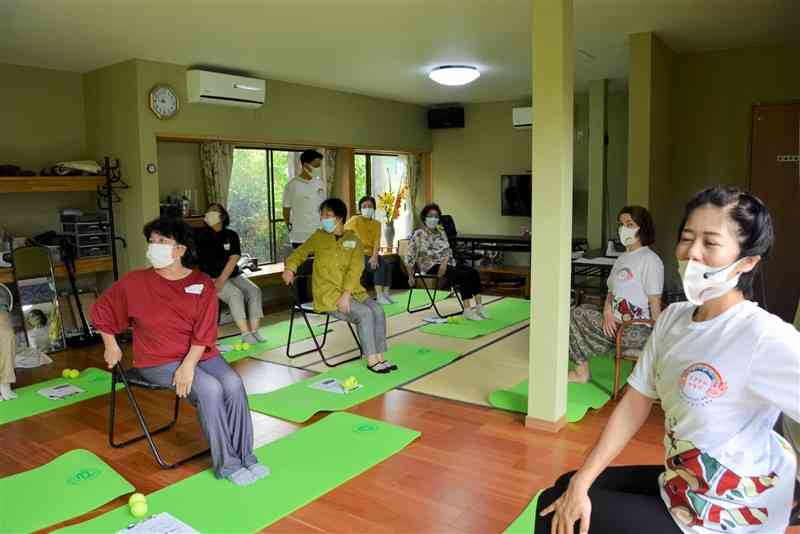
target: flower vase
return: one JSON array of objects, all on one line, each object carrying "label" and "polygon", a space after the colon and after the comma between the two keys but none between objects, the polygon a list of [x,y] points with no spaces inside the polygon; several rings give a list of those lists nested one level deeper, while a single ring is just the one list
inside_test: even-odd
[{"label": "flower vase", "polygon": [[395,233],[394,221],[390,221],[385,224],[384,229],[384,236],[386,247],[393,250],[394,247]]}]

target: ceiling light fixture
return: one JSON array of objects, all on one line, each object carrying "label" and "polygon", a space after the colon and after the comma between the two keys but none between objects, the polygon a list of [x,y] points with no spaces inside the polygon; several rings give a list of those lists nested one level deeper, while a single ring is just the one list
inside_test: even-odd
[{"label": "ceiling light fixture", "polygon": [[459,86],[468,84],[475,80],[480,76],[480,72],[476,67],[460,65],[448,65],[435,68],[429,74],[430,79],[440,84],[450,86]]}]

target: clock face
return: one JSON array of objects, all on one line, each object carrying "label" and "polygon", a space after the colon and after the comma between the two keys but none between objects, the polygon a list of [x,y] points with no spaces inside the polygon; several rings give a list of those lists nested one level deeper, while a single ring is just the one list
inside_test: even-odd
[{"label": "clock face", "polygon": [[159,119],[166,119],[174,117],[178,113],[179,103],[176,91],[171,87],[167,85],[156,85],[150,92],[150,108]]}]

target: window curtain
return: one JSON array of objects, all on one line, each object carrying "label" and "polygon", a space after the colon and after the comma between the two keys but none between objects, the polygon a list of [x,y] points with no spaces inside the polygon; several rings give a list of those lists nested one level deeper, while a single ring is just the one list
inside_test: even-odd
[{"label": "window curtain", "polygon": [[[330,197],[334,188],[336,173],[337,150],[328,148],[314,148],[323,155],[323,160],[321,166],[321,181],[325,184],[326,190],[326,195]],[[288,175],[290,179],[299,176],[302,172],[303,168],[300,159],[301,152],[290,152],[287,164]]]},{"label": "window curtain", "polygon": [[219,142],[209,142],[200,145],[200,159],[205,183],[206,195],[208,204],[217,203],[227,207],[229,186],[233,163],[233,145]]},{"label": "window curtain", "polygon": [[419,211],[424,204],[423,193],[422,159],[421,155],[408,155],[403,157],[405,161],[405,165],[409,189],[408,202],[408,208],[411,213],[412,225],[415,228],[420,226],[421,222],[419,219]]},{"label": "window curtain", "polygon": [[336,163],[338,150],[329,148],[327,149],[320,149],[320,151],[323,155],[322,170],[322,179],[326,187],[326,193],[328,197],[331,197],[333,192],[336,175]]}]

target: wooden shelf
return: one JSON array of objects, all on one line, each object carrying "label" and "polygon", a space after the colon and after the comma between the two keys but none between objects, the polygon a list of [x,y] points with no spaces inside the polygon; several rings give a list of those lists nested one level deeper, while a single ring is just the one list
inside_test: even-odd
[{"label": "wooden shelf", "polygon": [[24,177],[0,177],[0,193],[29,193],[52,192],[92,192],[96,191],[97,187],[105,183],[105,176],[26,176]]},{"label": "wooden shelf", "polygon": [[[102,272],[109,272],[113,270],[112,258],[108,256],[80,259],[76,260],[76,270],[77,274],[88,274]],[[15,281],[12,268],[0,268],[0,283],[14,283]],[[66,278],[68,275],[65,267],[63,263],[55,264],[55,276],[61,278]]]}]

